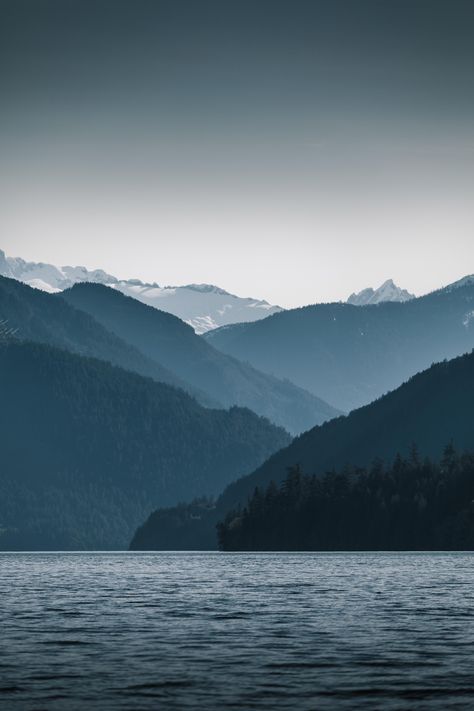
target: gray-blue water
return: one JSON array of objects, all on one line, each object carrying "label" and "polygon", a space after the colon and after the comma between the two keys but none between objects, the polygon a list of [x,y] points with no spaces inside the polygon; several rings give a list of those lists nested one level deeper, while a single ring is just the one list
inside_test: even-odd
[{"label": "gray-blue water", "polygon": [[0,554],[0,707],[6,711],[144,709],[265,709],[318,710],[331,709],[474,709],[474,554],[222,554],[216,553]]}]

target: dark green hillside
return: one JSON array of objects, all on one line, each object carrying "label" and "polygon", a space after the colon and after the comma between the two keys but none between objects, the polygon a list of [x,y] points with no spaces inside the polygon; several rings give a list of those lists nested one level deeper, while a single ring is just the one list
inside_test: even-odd
[{"label": "dark green hillside", "polygon": [[185,381],[205,392],[212,398],[227,407],[234,405],[245,406],[262,415],[293,433],[298,433],[341,413],[323,401],[289,382],[279,380],[270,375],[259,372],[250,366],[218,351],[196,334],[192,328],[173,315],[144,304],[113,289],[97,284],[81,283],[54,298],[66,300],[69,304],[90,314],[106,328],[150,358],[159,363]]},{"label": "dark green hillside", "polygon": [[186,383],[173,373],[109,331],[89,315],[75,308],[61,299],[12,279],[0,276],[0,320],[5,319],[11,328],[17,331],[19,338],[60,347],[80,354],[99,358],[159,381],[183,388],[199,399],[202,404],[215,405],[214,401],[202,392]]},{"label": "dark green hillside", "polygon": [[281,312],[258,322],[223,327],[205,334],[206,341],[224,352],[246,361],[263,371],[287,378],[345,411],[364,405],[398,386],[411,376],[427,368],[434,362],[455,357],[471,350],[474,346],[474,282],[461,286],[456,286],[404,303],[385,303],[369,306],[356,306],[340,303],[322,304]]},{"label": "dark green hillside", "polygon": [[264,485],[273,480],[278,482],[283,479],[289,466],[300,464],[304,473],[319,474],[345,465],[368,466],[377,457],[390,462],[397,453],[406,454],[414,442],[424,455],[437,459],[441,456],[445,443],[453,441],[459,449],[474,449],[474,352],[454,359],[437,364],[415,376],[394,391],[366,406],[309,431],[294,440],[287,448],[273,456],[251,475],[231,485],[224,495],[231,498],[244,496],[257,485]]},{"label": "dark green hillside", "polygon": [[[240,504],[244,504],[257,486],[264,489],[272,480],[279,485],[286,475],[288,467],[299,464],[304,474],[322,476],[328,471],[346,466],[367,467],[378,457],[390,463],[398,452],[406,455],[415,441],[421,453],[437,460],[441,457],[445,442],[452,441],[459,450],[474,450],[474,352],[447,362],[440,363],[417,375],[397,389],[373,403],[313,429],[296,438],[289,446],[273,455],[253,473],[229,485],[219,499],[216,506],[206,517],[211,532],[218,520],[224,520],[226,513]],[[141,545],[145,547],[160,547],[160,540],[156,535],[152,520],[147,529],[141,532]],[[187,529],[189,542],[193,545],[193,520],[181,525],[180,538],[184,537],[183,526]],[[159,511],[155,517],[155,523],[159,517]]]},{"label": "dark green hillside", "polygon": [[78,356],[52,347],[29,343],[0,343],[0,549],[64,549],[123,548],[127,546],[134,530],[153,509],[204,494],[217,494],[230,481],[253,468],[290,440],[288,434],[246,409],[233,408],[228,411],[205,409],[182,391],[123,370],[98,360]]}]

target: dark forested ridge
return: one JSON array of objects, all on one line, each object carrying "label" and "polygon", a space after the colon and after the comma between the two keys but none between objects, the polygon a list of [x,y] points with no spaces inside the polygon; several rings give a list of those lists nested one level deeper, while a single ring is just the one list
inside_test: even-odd
[{"label": "dark forested ridge", "polygon": [[254,467],[291,440],[286,432],[246,409],[235,408],[225,411],[204,408],[181,390],[126,371],[99,360],[78,356],[50,346],[5,340],[0,345],[0,549],[114,549],[127,547],[135,528],[158,506],[165,506],[203,494],[216,494],[230,481]]},{"label": "dark forested ridge", "polygon": [[213,550],[217,547],[216,529],[219,519],[223,514],[222,510],[214,500],[200,497],[189,503],[157,510],[153,512],[145,522],[136,530],[129,546],[130,550]]},{"label": "dark forested ridge", "polygon": [[11,328],[15,330],[21,339],[57,346],[85,356],[96,357],[161,382],[181,387],[197,398],[203,404],[212,406],[216,404],[211,398],[189,384],[157,362],[151,359],[137,349],[108,330],[88,314],[75,308],[64,300],[53,295],[31,287],[16,280],[0,276],[0,320],[5,319]]},{"label": "dark forested ridge", "polygon": [[474,454],[457,455],[452,447],[448,445],[440,464],[421,459],[415,448],[409,459],[397,458],[386,470],[381,462],[376,462],[368,469],[347,468],[340,472],[331,472],[322,477],[302,475],[299,467],[292,467],[279,488],[273,482],[264,490],[256,489],[246,505],[228,513],[224,521],[218,523],[219,548],[228,550],[474,550]]},{"label": "dark forested ridge", "polygon": [[413,375],[427,368],[434,362],[455,357],[471,350],[474,346],[474,280],[464,285],[453,286],[405,303],[384,303],[368,306],[356,306],[340,303],[322,304],[284,311],[257,322],[223,327],[204,335],[207,341],[224,352],[251,363],[255,367],[279,377],[284,377],[326,400],[342,410],[349,411],[370,402],[396,387]]},{"label": "dark forested ridge", "polygon": [[271,456],[256,472],[229,486],[226,495],[239,501],[257,486],[266,485],[272,480],[279,482],[284,478],[287,467],[300,463],[304,473],[319,474],[348,465],[360,467],[369,466],[376,457],[389,462],[400,452],[404,456],[415,441],[423,454],[437,460],[441,456],[444,444],[451,441],[460,449],[474,449],[474,352],[448,361],[441,362],[414,376],[400,387],[369,405],[308,431],[297,438],[285,449]]},{"label": "dark forested ridge", "polygon": [[203,392],[223,406],[237,405],[247,407],[294,433],[299,433],[341,413],[315,396],[289,382],[258,371],[249,365],[217,350],[195,333],[193,329],[175,316],[146,305],[111,288],[99,284],[81,283],[55,296],[88,313],[98,322],[149,358],[159,363],[178,377]]},{"label": "dark forested ridge", "polygon": [[77,353],[102,359],[124,368],[183,389],[205,406],[226,408],[235,405],[249,408],[296,434],[341,413],[313,395],[294,385],[277,379],[218,351],[194,333],[193,329],[176,317],[146,305],[106,286],[90,283],[79,284],[67,291],[57,294],[49,294],[0,275],[0,320],[6,319],[12,328],[16,329],[20,338],[57,346]]},{"label": "dark forested ridge", "polygon": [[[198,520],[201,534],[207,520],[210,532],[219,520],[223,520],[228,511],[245,503],[256,487],[263,489],[272,481],[279,485],[285,477],[287,468],[299,464],[304,474],[322,476],[328,471],[339,470],[347,465],[360,468],[367,467],[378,458],[390,463],[399,451],[405,457],[413,442],[417,443],[421,452],[437,461],[442,455],[444,443],[452,441],[459,450],[474,450],[474,352],[447,362],[442,362],[415,376],[396,390],[365,407],[315,428],[296,438],[289,446],[274,454],[253,473],[229,485],[209,511],[202,511]],[[140,537],[141,546],[148,548],[160,548],[159,529],[163,537],[166,524],[158,511],[154,519],[150,519]],[[182,510],[175,516],[170,512],[166,512],[166,520],[179,528],[181,541],[187,534],[189,546],[193,546],[194,519],[185,515]],[[167,533],[168,539],[172,539],[172,533]]]}]

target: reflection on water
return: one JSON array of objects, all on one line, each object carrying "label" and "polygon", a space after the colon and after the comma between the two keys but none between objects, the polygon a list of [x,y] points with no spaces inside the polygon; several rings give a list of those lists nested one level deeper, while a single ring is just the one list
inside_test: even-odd
[{"label": "reflection on water", "polygon": [[474,709],[474,554],[355,554],[83,553],[0,554],[0,707],[13,711],[95,709],[272,709],[338,710],[343,709]]}]

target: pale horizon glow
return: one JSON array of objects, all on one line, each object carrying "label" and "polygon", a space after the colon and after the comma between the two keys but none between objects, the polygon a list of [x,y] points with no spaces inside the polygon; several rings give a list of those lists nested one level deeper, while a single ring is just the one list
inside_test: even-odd
[{"label": "pale horizon glow", "polygon": [[[221,288],[236,296],[243,298],[249,297],[264,300],[273,305],[277,305],[285,309],[290,309],[319,303],[336,302],[345,302],[351,294],[370,287],[376,289],[389,279],[393,279],[396,285],[419,297],[455,282],[473,273],[468,271],[458,272],[453,271],[444,282],[430,283],[426,281],[428,285],[424,290],[416,289],[389,274],[370,283],[362,282],[360,278],[353,280],[354,288],[350,287],[337,294],[336,290],[330,292],[329,285],[326,293],[334,293],[328,298],[311,298],[305,302],[303,295],[301,302],[292,298],[288,293],[288,300],[284,302],[271,299],[268,294],[262,292],[262,283],[257,283],[253,292],[242,291],[229,285],[210,280],[191,279],[180,282],[176,281],[159,280],[151,276],[146,277],[142,274],[121,272],[95,262],[87,263],[83,260],[75,262],[55,261],[51,258],[37,257],[30,255],[26,258],[24,254],[13,254],[4,248],[7,257],[20,257],[28,262],[41,262],[51,264],[58,267],[71,266],[75,267],[84,266],[90,271],[100,269],[120,280],[138,279],[144,283],[156,283],[161,287],[178,287],[193,284],[210,284]],[[312,292],[309,288],[303,288],[298,291],[296,296]],[[143,270],[145,274],[153,274],[153,269]],[[236,279],[235,283],[237,288],[240,282]]]},{"label": "pale horizon glow", "polygon": [[5,107],[0,120],[0,249],[29,261],[102,269],[120,278],[156,282],[162,286],[209,282],[237,295],[263,299],[286,308],[321,302],[346,300],[350,293],[391,280],[418,296],[474,273],[474,94],[472,90],[474,5],[463,0],[432,0],[428,17],[424,0],[388,2],[333,0],[250,2],[171,3],[166,0],[114,1],[112,14],[108,0],[71,0],[65,13],[59,0],[18,3],[4,0],[1,87]]}]

